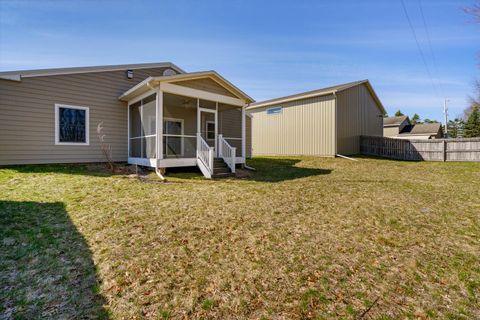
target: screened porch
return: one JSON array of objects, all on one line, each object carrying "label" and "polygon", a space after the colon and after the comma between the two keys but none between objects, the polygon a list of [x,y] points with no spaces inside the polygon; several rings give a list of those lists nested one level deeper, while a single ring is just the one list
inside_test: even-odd
[{"label": "screened porch", "polygon": [[[192,166],[196,165],[197,153],[198,135],[214,150],[214,157],[219,157],[219,142],[223,140],[235,149],[236,163],[243,163],[245,150],[242,141],[242,129],[244,112],[242,107],[220,102],[185,96],[166,92],[154,93],[142,98],[128,106],[129,131],[129,163],[154,167],[157,160],[159,167]],[[157,102],[161,104],[161,123],[158,128],[158,138],[159,145],[157,145]],[[157,99],[157,94],[163,95]]]}]

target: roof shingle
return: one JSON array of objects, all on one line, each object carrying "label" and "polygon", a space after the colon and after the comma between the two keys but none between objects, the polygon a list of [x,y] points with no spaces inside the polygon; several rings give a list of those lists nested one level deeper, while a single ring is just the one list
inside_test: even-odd
[{"label": "roof shingle", "polygon": [[441,125],[440,123],[425,123],[423,124],[407,125],[402,131],[399,135],[429,135],[427,134],[435,135],[440,131]]},{"label": "roof shingle", "polygon": [[402,115],[404,116],[386,117],[384,118],[383,122],[384,126],[392,126],[399,125],[407,119],[408,119],[408,116]]}]

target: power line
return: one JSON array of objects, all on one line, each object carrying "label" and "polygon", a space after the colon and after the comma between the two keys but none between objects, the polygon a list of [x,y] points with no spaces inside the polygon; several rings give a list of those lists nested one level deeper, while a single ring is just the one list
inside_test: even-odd
[{"label": "power line", "polygon": [[440,88],[441,89],[439,90],[443,92],[442,86],[438,80],[438,69],[436,57],[434,53],[429,30],[425,17],[422,2],[422,0],[418,0],[418,2],[422,19],[423,20],[423,24],[426,34],[429,47],[430,55],[431,55],[434,69],[434,74],[437,84]]},{"label": "power line", "polygon": [[437,88],[434,83],[433,78],[425,58],[425,56],[418,40],[418,38],[416,32],[414,28],[411,20],[404,2],[404,0],[401,0],[402,6],[407,19],[409,25],[412,32],[418,49],[423,63],[425,67],[433,89],[434,89],[437,98],[439,98],[439,93]]}]

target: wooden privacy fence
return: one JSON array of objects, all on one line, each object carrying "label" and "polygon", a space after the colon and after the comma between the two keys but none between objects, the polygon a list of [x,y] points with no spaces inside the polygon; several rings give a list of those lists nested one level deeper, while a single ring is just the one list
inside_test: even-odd
[{"label": "wooden privacy fence", "polygon": [[422,161],[480,161],[480,138],[458,139],[442,139],[420,140],[412,140],[370,136],[360,136],[360,144],[361,154],[378,156],[388,158],[400,160]]}]

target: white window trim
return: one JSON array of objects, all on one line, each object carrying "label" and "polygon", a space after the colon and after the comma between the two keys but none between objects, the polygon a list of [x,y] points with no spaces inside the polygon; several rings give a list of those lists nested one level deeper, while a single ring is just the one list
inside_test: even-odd
[{"label": "white window trim", "polygon": [[[216,136],[215,131],[216,133],[216,125],[215,121],[210,120],[206,120],[205,123],[205,139],[208,141],[214,141]],[[208,124],[213,124],[214,126],[214,132],[213,130],[214,137],[213,139],[209,139],[208,136]]]},{"label": "white window trim", "polygon": [[[89,115],[89,107],[77,106],[62,104],[55,104],[55,145],[59,145],[82,146],[88,146],[90,145],[89,134],[90,129],[89,122],[90,122]],[[85,110],[86,112],[86,125],[85,123],[86,129],[85,127],[86,133],[86,142],[60,142],[59,137],[60,136],[59,129],[59,109],[61,108],[65,108],[81,110]]]},{"label": "white window trim", "polygon": [[[184,134],[184,119],[172,118],[165,117],[164,116],[163,121],[180,122],[181,124],[181,135],[179,135],[164,133],[162,131],[163,136],[167,138],[170,137],[181,137],[181,151],[180,156],[183,157],[184,155],[184,139],[182,138],[186,137]],[[169,157],[166,146],[165,147],[165,155],[167,158]],[[169,156],[173,156],[175,155],[171,155]]]}]

